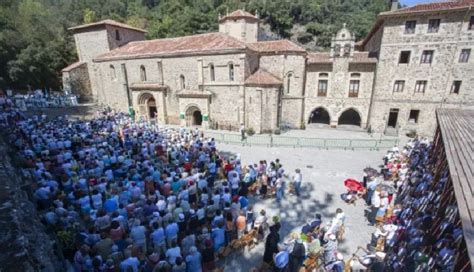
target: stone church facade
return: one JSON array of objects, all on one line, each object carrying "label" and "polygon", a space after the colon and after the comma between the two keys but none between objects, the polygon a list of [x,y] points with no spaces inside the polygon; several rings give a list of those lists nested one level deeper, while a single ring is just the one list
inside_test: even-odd
[{"label": "stone church facade", "polygon": [[157,120],[161,124],[200,125],[209,128],[236,130],[242,125],[258,133],[275,132],[282,128],[303,128],[310,125],[337,127],[349,125],[384,133],[398,133],[414,130],[421,134],[430,135],[434,132],[435,121],[434,110],[440,107],[474,107],[474,63],[469,54],[474,45],[474,12],[468,7],[474,0],[460,0],[436,5],[426,4],[382,13],[366,40],[356,43],[353,35],[345,26],[333,37],[330,52],[320,53],[309,52],[289,40],[259,41],[259,17],[239,9],[219,19],[219,32],[165,39],[144,40],[145,31],[109,20],[72,28],[80,60],[63,70],[64,88],[89,94],[98,102],[123,111],[133,108],[138,116]]}]

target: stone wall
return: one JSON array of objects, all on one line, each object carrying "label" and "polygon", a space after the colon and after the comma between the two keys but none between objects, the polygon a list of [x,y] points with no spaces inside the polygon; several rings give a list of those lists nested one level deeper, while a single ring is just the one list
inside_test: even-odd
[{"label": "stone wall", "polygon": [[107,30],[104,28],[98,28],[96,29],[89,29],[86,31],[79,31],[74,34],[74,38],[76,46],[77,53],[80,61],[89,62],[99,55],[106,53],[110,50]]},{"label": "stone wall", "polygon": [[[247,63],[241,54],[198,56],[140,59],[100,62],[95,64],[100,68],[98,74],[105,74],[105,77],[97,77],[95,85],[102,94],[102,102],[120,110],[127,111],[128,103],[123,85],[125,81],[121,65],[125,63],[127,71],[129,85],[136,83],[156,83],[163,80],[163,84],[168,87],[165,98],[167,119],[169,123],[179,124],[179,114],[184,111],[177,95],[178,92],[183,91],[181,87],[180,76],[183,75],[185,79],[185,89],[195,91],[208,91],[212,93],[209,116],[210,120],[236,128],[243,117],[243,84]],[[232,62],[234,66],[234,80],[230,82],[229,73],[229,66]],[[146,81],[141,81],[140,68],[143,64],[146,71]],[[214,64],[215,80],[211,82],[210,73],[210,63]],[[159,77],[158,62],[162,63],[163,79]],[[110,66],[115,67],[116,77],[110,77]],[[255,66],[255,62],[250,62],[251,66]]]},{"label": "stone wall", "polygon": [[258,22],[250,22],[244,19],[232,20],[229,19],[219,24],[219,32],[227,34],[237,39],[242,41],[251,43],[252,42],[257,42],[259,29],[259,25]]},{"label": "stone wall", "polygon": [[68,72],[63,72],[62,75],[63,86],[64,90],[68,90],[79,97],[80,101],[85,101],[89,100],[92,96],[92,92],[89,75],[87,63],[84,64]]},{"label": "stone wall", "polygon": [[[371,99],[375,69],[375,64],[360,64],[350,63],[351,58],[347,57],[334,58],[333,64],[314,64],[308,65],[306,80],[305,105],[304,122],[308,123],[311,113],[317,108],[321,107],[327,110],[330,116],[330,125],[334,127],[338,126],[338,118],[345,110],[352,109],[359,113],[361,120],[361,127],[366,128]],[[358,97],[349,97],[349,88],[350,80],[360,80]],[[318,80],[328,80],[327,97],[318,97]]]},{"label": "stone wall", "polygon": [[[295,55],[291,54],[287,55],[264,55],[260,57],[260,61],[259,63],[260,67],[268,71],[282,80],[284,89],[282,99],[282,109],[281,124],[294,128],[301,128],[302,122],[303,98],[306,60],[304,55]],[[289,75],[291,75],[289,85],[288,82]]]},{"label": "stone wall", "polygon": [[252,128],[256,133],[275,132],[278,128],[278,106],[279,88],[275,87],[245,87],[245,123],[247,128]]},{"label": "stone wall", "polygon": [[[399,109],[399,116],[397,124],[400,131],[416,130],[420,134],[432,136],[435,126],[435,117],[434,112],[436,108],[445,106],[454,107],[464,107],[468,104],[472,104],[474,97],[474,62],[472,54],[468,63],[459,63],[459,56],[462,49],[470,49],[474,51],[472,40],[474,36],[474,31],[467,30],[467,23],[459,18],[469,18],[474,12],[467,16],[464,12],[458,13],[454,12],[446,15],[407,17],[403,18],[386,18],[384,25],[383,37],[381,41],[374,100],[371,122],[372,127],[378,132],[383,132],[386,127],[390,109]],[[438,33],[428,33],[428,19],[442,19]],[[421,63],[421,57],[424,50],[434,50],[434,57],[432,63],[428,64]],[[417,20],[415,34],[404,34],[406,20]],[[416,124],[408,123],[408,114],[411,109],[420,110],[419,120]],[[410,64],[399,64],[400,51],[411,51]],[[427,80],[427,86],[424,93],[415,93],[415,85],[418,80]],[[405,80],[404,92],[394,92],[394,80]],[[454,80],[462,80],[462,86],[459,94],[451,93],[451,88]]]},{"label": "stone wall", "polygon": [[[133,41],[140,41],[145,40],[145,33],[143,32],[133,30],[124,28],[117,27],[112,25],[106,25],[107,34],[107,38],[109,45],[109,49],[112,50]],[[120,38],[118,41],[116,38],[116,31],[120,32],[119,33]]]},{"label": "stone wall", "polygon": [[0,137],[0,246],[1,251],[0,258],[0,271],[64,271],[53,249],[54,243],[46,233],[44,227],[41,223],[36,211],[35,206],[29,201],[26,192],[22,190],[21,186],[25,184],[21,178],[17,175],[15,170],[11,164],[8,155],[8,148]]}]

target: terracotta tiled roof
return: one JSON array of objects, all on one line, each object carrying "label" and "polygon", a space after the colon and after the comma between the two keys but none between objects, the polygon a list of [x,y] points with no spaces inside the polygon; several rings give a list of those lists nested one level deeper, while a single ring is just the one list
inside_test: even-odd
[{"label": "terracotta tiled roof", "polygon": [[209,54],[217,52],[229,52],[242,51],[248,49],[245,43],[225,34],[216,32],[218,33],[211,33],[188,36],[173,38],[149,40],[147,41],[137,41],[129,43],[97,57],[95,60],[99,61],[119,59],[138,58],[144,58],[160,56],[182,55],[191,54]]},{"label": "terracotta tiled roof", "polygon": [[306,53],[307,51],[293,42],[289,40],[278,40],[274,41],[261,41],[249,44],[249,48],[255,51],[262,53],[272,53],[287,52]]},{"label": "terracotta tiled roof", "polygon": [[126,24],[120,23],[116,21],[108,19],[102,21],[86,24],[77,26],[69,28],[69,30],[73,30],[74,31],[102,25],[108,25],[124,28],[141,32],[145,33],[148,32],[144,30],[139,28],[136,28]]},{"label": "terracotta tiled roof", "polygon": [[308,63],[332,63],[332,61],[328,52],[323,52],[325,53],[309,53],[307,57],[308,61]]},{"label": "terracotta tiled roof", "polygon": [[78,62],[73,63],[62,69],[61,72],[69,72],[83,65],[86,65],[86,62],[82,62],[78,61]]},{"label": "terracotta tiled roof", "polygon": [[245,85],[264,86],[269,86],[280,85],[282,84],[282,80],[277,77],[276,76],[261,68],[260,68],[251,75],[245,80]]},{"label": "terracotta tiled roof", "polygon": [[438,2],[432,3],[420,4],[409,7],[403,8],[393,11],[382,12],[380,15],[382,16],[386,16],[402,14],[413,13],[425,12],[436,11],[448,10],[457,9],[462,9],[467,8],[474,5],[474,0],[449,0],[447,1]]},{"label": "terracotta tiled roof", "polygon": [[354,52],[352,60],[349,62],[354,63],[377,63],[377,58],[376,58],[368,52]]},{"label": "terracotta tiled roof", "polygon": [[254,21],[258,21],[259,20],[257,17],[250,13],[243,10],[238,9],[227,15],[219,19],[219,22],[222,22],[226,20],[230,20],[245,19]]}]

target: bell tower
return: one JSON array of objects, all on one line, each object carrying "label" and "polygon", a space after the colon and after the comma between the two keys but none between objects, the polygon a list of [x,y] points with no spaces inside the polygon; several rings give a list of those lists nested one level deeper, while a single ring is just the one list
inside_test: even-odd
[{"label": "bell tower", "polygon": [[347,28],[345,22],[342,27],[337,33],[335,37],[334,35],[331,41],[331,47],[330,56],[331,58],[338,57],[352,57],[355,49],[355,37]]},{"label": "bell tower", "polygon": [[224,33],[244,42],[250,43],[258,41],[259,27],[259,22],[258,13],[255,15],[240,9],[229,14],[228,12],[225,16],[219,16],[219,32]]}]

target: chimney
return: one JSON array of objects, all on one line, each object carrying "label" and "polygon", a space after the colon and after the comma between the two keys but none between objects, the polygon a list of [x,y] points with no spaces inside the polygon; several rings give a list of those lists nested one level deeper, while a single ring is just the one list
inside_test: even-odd
[{"label": "chimney", "polygon": [[390,11],[394,11],[397,10],[399,5],[398,0],[390,0],[391,4],[390,7]]}]

